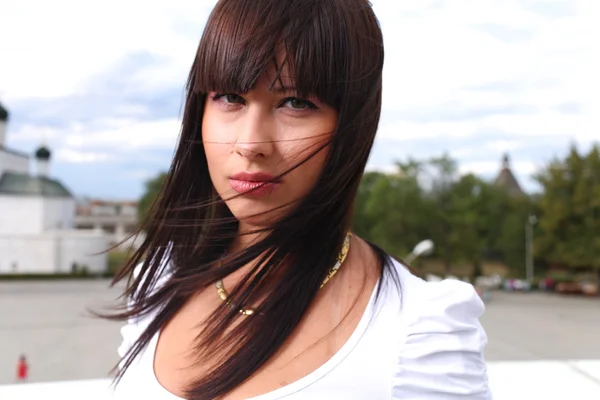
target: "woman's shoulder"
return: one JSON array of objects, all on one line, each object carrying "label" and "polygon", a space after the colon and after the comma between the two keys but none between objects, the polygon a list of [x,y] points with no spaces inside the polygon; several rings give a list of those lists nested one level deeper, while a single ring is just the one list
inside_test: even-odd
[{"label": "woman's shoulder", "polygon": [[[437,314],[458,317],[469,315],[478,318],[485,312],[485,306],[472,284],[454,279],[447,279],[431,282],[426,281],[413,270],[399,261],[392,259],[393,264],[402,298],[403,308],[407,308],[408,313],[419,319]],[[454,311],[461,310],[458,314]]]},{"label": "woman's shoulder", "polygon": [[402,303],[401,315],[403,331],[394,377],[393,398],[466,399],[487,400],[491,398],[488,387],[486,367],[483,352],[487,342],[487,336],[479,320],[485,309],[484,304],[472,285],[461,281],[448,279],[437,282],[428,282],[416,276],[396,260],[394,264],[398,273]]}]

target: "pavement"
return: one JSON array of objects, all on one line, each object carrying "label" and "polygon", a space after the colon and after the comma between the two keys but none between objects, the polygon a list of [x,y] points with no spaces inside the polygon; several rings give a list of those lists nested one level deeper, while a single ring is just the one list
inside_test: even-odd
[{"label": "pavement", "polygon": [[[120,342],[119,323],[104,321],[91,316],[85,309],[101,310],[113,302],[119,294],[118,289],[107,289],[108,280],[26,283],[0,282],[0,386],[0,400],[39,398],[60,398],[64,400],[94,396],[100,400],[109,399],[108,373],[118,360],[116,350]],[[490,381],[495,400],[543,399],[548,400],[570,398],[579,400],[600,399],[600,299],[558,296],[538,293],[526,294],[495,292],[481,321],[490,337],[485,357],[488,361]],[[27,355],[30,366],[30,383],[26,385],[12,385],[17,361],[22,352]]]},{"label": "pavement", "polygon": [[89,309],[99,310],[106,309],[119,295],[118,289],[107,289],[109,282],[105,280],[89,281],[36,282],[0,282],[0,373],[0,384],[13,383],[19,354],[25,354],[30,366],[30,382],[41,382],[103,378],[118,361],[116,350],[120,342],[119,330],[120,324],[95,318],[89,313]]},{"label": "pavement", "polygon": [[486,311],[481,320],[488,335],[489,343],[486,350],[486,358],[490,361],[495,361],[580,360],[589,360],[600,359],[600,298],[570,297],[539,293],[516,293],[494,292],[491,301],[487,303]]}]

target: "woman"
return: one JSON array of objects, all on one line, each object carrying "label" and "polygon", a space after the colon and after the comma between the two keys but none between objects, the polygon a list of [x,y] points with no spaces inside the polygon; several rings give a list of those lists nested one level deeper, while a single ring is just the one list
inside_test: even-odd
[{"label": "woman", "polygon": [[484,309],[472,286],[454,281],[429,284],[416,277],[374,245],[349,233],[354,199],[376,133],[381,107],[383,52],[382,32],[367,0],[219,0],[209,19],[190,73],[180,141],[167,179],[144,227],[148,237],[115,280],[131,277],[124,295],[129,300],[127,309],[115,317],[128,320],[119,352],[122,359],[114,398],[197,399],[482,399],[490,399],[482,351],[487,338],[477,319]]}]

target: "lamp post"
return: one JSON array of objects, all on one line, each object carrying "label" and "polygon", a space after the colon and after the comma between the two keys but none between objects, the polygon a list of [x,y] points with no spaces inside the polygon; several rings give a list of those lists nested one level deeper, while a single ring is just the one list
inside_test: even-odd
[{"label": "lamp post", "polygon": [[405,262],[408,264],[412,263],[416,258],[422,255],[428,255],[432,253],[434,249],[434,245],[433,240],[427,239],[418,243],[407,257],[405,258]]},{"label": "lamp post", "polygon": [[599,277],[600,275],[600,270],[596,270],[596,264],[595,260],[596,256],[595,251],[595,212],[594,195],[593,191],[597,184],[597,178],[598,176],[594,174],[591,167],[589,167],[584,170],[585,177],[590,180],[589,184],[592,189],[590,190],[589,205],[589,216],[588,214],[590,229],[590,242],[589,249],[591,253],[591,259],[590,257],[591,266],[593,271],[597,271]]},{"label": "lamp post", "polygon": [[529,215],[525,225],[526,241],[526,279],[530,284],[533,282],[534,274],[534,268],[533,245],[533,227],[537,222],[537,217],[534,215]]}]

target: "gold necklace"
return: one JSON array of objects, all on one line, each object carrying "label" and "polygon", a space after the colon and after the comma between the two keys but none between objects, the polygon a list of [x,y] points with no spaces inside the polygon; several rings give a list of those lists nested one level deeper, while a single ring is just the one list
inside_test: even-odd
[{"label": "gold necklace", "polygon": [[[320,289],[324,287],[333,277],[338,271],[341,266],[347,257],[350,247],[350,243],[351,233],[348,232],[345,237],[341,250],[337,257],[335,265],[331,268],[320,286]],[[229,294],[225,288],[222,280],[217,280],[216,285],[217,294],[227,305],[232,306],[229,300]],[[245,316],[253,315],[256,311],[252,308],[240,308],[239,311],[242,315],[247,315]]]}]

